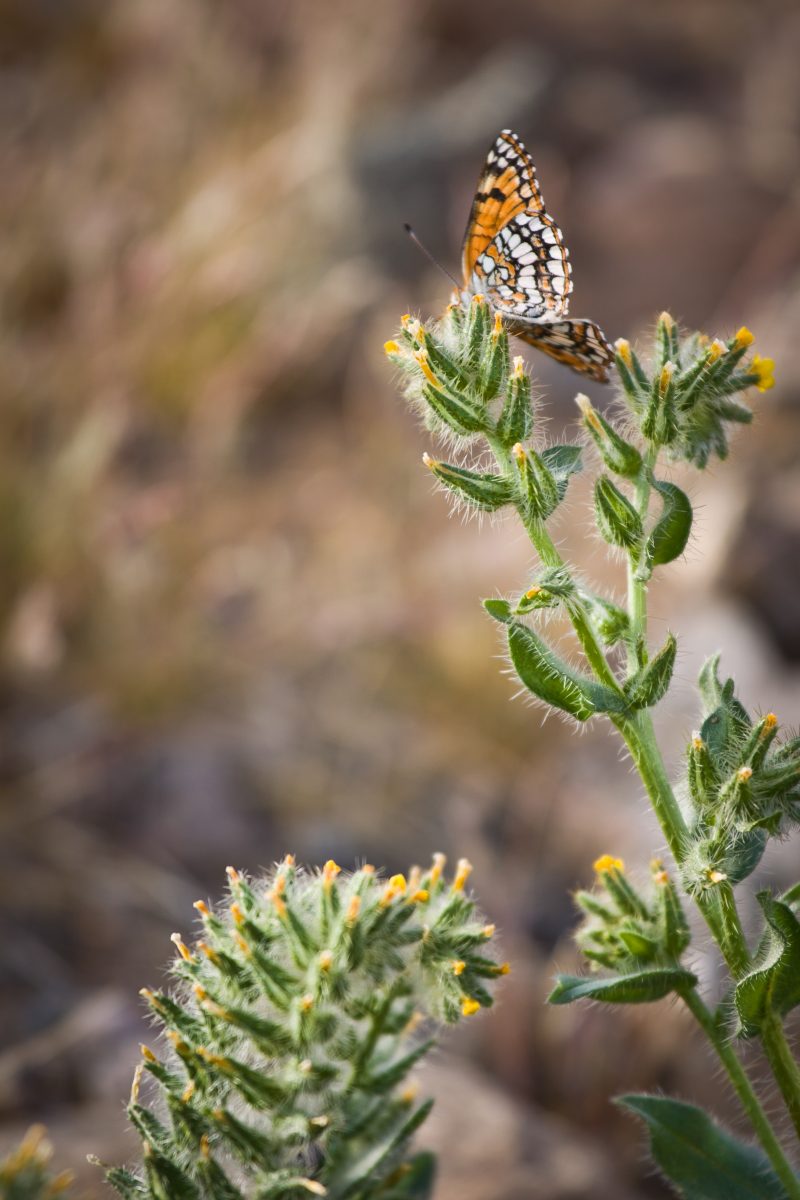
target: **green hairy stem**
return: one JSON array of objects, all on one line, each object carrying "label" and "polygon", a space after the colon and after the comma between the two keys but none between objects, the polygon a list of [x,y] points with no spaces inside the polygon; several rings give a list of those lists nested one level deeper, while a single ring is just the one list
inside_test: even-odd
[{"label": "green hairy stem", "polygon": [[[800,884],[780,898],[758,893],[765,920],[760,938],[751,951],[742,928],[735,891],[755,869],[770,838],[783,836],[800,818],[800,739],[779,740],[775,715],[754,720],[735,695],[733,680],[720,680],[717,657],[707,661],[698,679],[703,723],[688,745],[680,804],[659,745],[651,714],[670,686],[677,648],[673,634],[654,652],[648,642],[648,587],[655,571],[680,558],[691,534],[693,508],[684,491],[663,476],[665,458],[703,469],[712,457],[726,458],[730,427],[748,424],[753,414],[739,396],[754,385],[764,391],[773,384],[771,361],[748,355],[754,337],[744,327],[726,342],[682,335],[668,313],[659,318],[653,355],[646,363],[624,339],[617,343],[618,416],[601,415],[586,396],[578,395],[584,442],[539,448],[536,439],[536,404],[522,359],[511,359],[501,320],[479,296],[449,308],[441,321],[425,325],[409,317],[385,350],[404,377],[406,397],[423,415],[429,430],[459,448],[460,459],[448,464],[426,454],[425,462],[453,500],[470,509],[515,511],[536,551],[540,571],[518,596],[484,601],[485,610],[500,624],[516,675],[535,699],[579,722],[606,717],[629,751],[677,868],[676,881],[657,863],[649,893],[637,891],[620,860],[604,854],[595,863],[599,891],[578,893],[576,900],[584,915],[577,937],[591,974],[559,977],[550,1002],[561,1004],[584,998],[620,1003],[653,1002],[673,992],[682,998],[704,1031],[740,1102],[766,1157],[717,1130],[699,1109],[654,1098],[627,1097],[624,1104],[650,1125],[655,1159],[670,1181],[698,1200],[718,1194],[700,1189],[698,1172],[725,1170],[747,1196],[750,1172],[765,1195],[797,1197],[800,1183],[737,1052],[737,1038],[758,1038],[796,1130],[800,1131],[800,1071],[786,1040],[783,1021],[800,1002]],[[595,521],[600,537],[626,559],[626,606],[589,591],[556,548],[549,526],[588,447],[600,461],[594,488]],[[683,900],[696,903],[729,971],[733,1003],[714,1015],[697,993],[697,982],[681,961],[691,941]],[[549,641],[548,615],[555,608],[569,617],[584,663],[570,664]],[[478,472],[471,466],[483,442],[492,453],[496,470]]]}]

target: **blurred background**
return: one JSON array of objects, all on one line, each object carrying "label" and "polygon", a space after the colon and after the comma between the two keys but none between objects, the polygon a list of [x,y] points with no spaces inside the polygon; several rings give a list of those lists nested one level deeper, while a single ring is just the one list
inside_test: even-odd
[{"label": "blurred background", "polygon": [[[573,967],[571,888],[590,882],[592,858],[607,850],[645,867],[661,840],[635,780],[603,728],[581,734],[516,701],[478,598],[522,586],[532,563],[516,525],[454,521],[419,460],[429,442],[399,399],[380,348],[406,310],[437,313],[450,287],[404,237],[405,220],[454,271],[473,190],[487,148],[501,127],[516,128],[534,155],[546,201],[565,232],[575,266],[574,314],[598,319],[610,337],[647,338],[661,308],[715,336],[747,323],[777,365],[777,388],[754,399],[758,420],[735,444],[731,463],[681,480],[698,508],[697,532],[685,560],[664,571],[652,597],[654,641],[669,625],[680,635],[679,681],[658,717],[673,762],[697,719],[691,685],[703,655],[719,647],[749,707],[800,718],[800,359],[796,331],[800,317],[800,11],[794,1],[494,0],[338,0],[170,0],[3,0],[0,4],[0,357],[0,1038],[0,1151],[34,1119],[47,1122],[60,1166],[75,1166],[84,1197],[104,1192],[84,1153],[116,1161],[128,1154],[123,1107],[143,1028],[137,988],[160,981],[173,929],[191,933],[193,899],[221,894],[226,863],[253,870],[291,851],[307,863],[372,861],[397,871],[439,849],[475,862],[474,883],[514,965],[497,1010],[453,1036],[422,1081],[439,1099],[423,1141],[443,1152],[439,1200],[664,1196],[643,1160],[639,1132],[608,1103],[608,1093],[647,1086],[703,1101],[736,1126],[737,1114],[681,1011],[664,1004],[627,1012],[543,1006],[554,969]],[[591,579],[620,587],[588,533],[587,488],[577,481],[556,533]],[[541,355],[534,364],[548,401],[547,437],[570,432],[579,380]],[[796,844],[765,859],[760,878],[779,885],[797,866]],[[696,961],[713,987],[715,959]]]}]

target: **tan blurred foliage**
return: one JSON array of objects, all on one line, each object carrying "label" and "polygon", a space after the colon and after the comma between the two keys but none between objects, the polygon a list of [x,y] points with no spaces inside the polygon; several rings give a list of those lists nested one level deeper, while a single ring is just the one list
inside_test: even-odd
[{"label": "tan blurred foliage", "polygon": [[[0,1109],[13,1131],[44,1115],[61,1153],[123,1154],[121,1105],[140,1032],[134,985],[157,979],[171,932],[199,893],[219,891],[226,861],[255,866],[291,849],[307,860],[372,858],[391,866],[441,847],[473,858],[476,884],[517,965],[499,1010],[458,1043],[494,1079],[476,1105],[475,1156],[466,1170],[452,1145],[440,1193],[506,1196],[605,1196],[613,1185],[661,1192],[640,1170],[635,1132],[607,1106],[608,1092],[630,1086],[673,1087],[726,1108],[677,1011],[544,1010],[552,966],[571,963],[569,888],[588,879],[590,860],[603,849],[645,859],[659,841],[614,743],[594,731],[582,737],[510,699],[478,597],[520,585],[528,552],[512,526],[453,522],[417,464],[426,442],[397,400],[379,348],[405,309],[440,307],[449,287],[403,238],[408,219],[447,265],[453,264],[484,150],[500,127],[515,126],[535,155],[547,202],[564,228],[576,269],[575,311],[600,320],[611,337],[645,331],[660,308],[716,334],[746,322],[778,365],[778,383],[727,466],[689,484],[701,521],[688,561],[673,568],[653,610],[681,635],[683,688],[663,713],[665,740],[675,753],[694,718],[689,685],[703,654],[721,645],[749,703],[797,717],[800,422],[798,418],[800,15],[794,3],[501,0],[488,10],[473,0],[343,0],[334,6],[308,0],[4,1],[0,7],[1,184],[0,305],[0,688],[5,735],[0,760],[0,892],[6,1050],[0,1061]],[[580,484],[558,532],[591,576],[609,572],[590,543]],[[544,360],[537,365],[551,405],[547,437],[571,421],[575,379]],[[448,1106],[464,1098],[444,1071],[436,1136],[448,1153]]]}]

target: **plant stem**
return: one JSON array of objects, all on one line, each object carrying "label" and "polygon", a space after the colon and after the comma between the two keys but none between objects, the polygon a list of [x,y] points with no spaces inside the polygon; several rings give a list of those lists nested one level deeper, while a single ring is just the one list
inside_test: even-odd
[{"label": "plant stem", "polygon": [[788,1044],[780,1018],[776,1013],[770,1012],[764,1020],[761,1029],[762,1043],[773,1074],[779,1087],[797,1133],[800,1137],[800,1068],[794,1058]]},{"label": "plant stem", "polygon": [[[571,599],[567,607],[569,617],[587,660],[593,669],[598,680],[620,694],[621,688],[592,629],[585,607],[578,597]],[[520,505],[517,511],[534,548],[545,565],[554,568],[564,567],[565,563],[548,532],[543,520],[527,515]],[[487,440],[502,471],[509,476],[512,472],[511,456],[501,442],[487,435]]]},{"label": "plant stem", "polygon": [[789,1200],[800,1200],[800,1184],[775,1135],[765,1112],[742,1065],[730,1045],[724,1032],[719,1028],[715,1018],[694,989],[688,989],[680,993],[682,998],[713,1046],[768,1158],[786,1190]]},{"label": "plant stem", "polygon": [[682,814],[669,781],[661,753],[656,741],[651,720],[646,712],[639,712],[633,717],[611,718],[624,740],[644,784],[664,836],[676,862],[680,864],[684,856],[687,831]]}]

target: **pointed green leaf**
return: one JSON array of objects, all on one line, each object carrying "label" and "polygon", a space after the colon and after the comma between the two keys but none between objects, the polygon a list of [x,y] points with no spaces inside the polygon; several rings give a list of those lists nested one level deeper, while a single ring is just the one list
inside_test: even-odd
[{"label": "pointed green leaf", "polygon": [[445,487],[465,500],[473,507],[486,511],[496,511],[512,502],[513,498],[512,485],[506,477],[495,473],[479,473],[446,462],[442,462],[426,457],[425,462],[433,474]]},{"label": "pointed green leaf", "polygon": [[493,598],[483,600],[483,606],[488,614],[496,620],[502,623],[507,624],[512,620],[512,612],[510,603],[503,599]]},{"label": "pointed green leaf", "polygon": [[624,690],[632,708],[637,709],[652,707],[660,701],[668,689],[674,668],[677,645],[675,637],[670,632],[664,645],[651,660],[625,683]]},{"label": "pointed green leaf", "polygon": [[628,549],[634,549],[640,545],[643,534],[643,530],[641,518],[631,503],[605,474],[596,481],[594,493],[596,517],[598,528],[605,541],[612,545]]},{"label": "pointed green leaf", "polygon": [[407,1165],[407,1170],[398,1183],[387,1192],[385,1200],[430,1200],[433,1194],[436,1172],[436,1159],[434,1155],[425,1151],[414,1156]]},{"label": "pointed green leaf", "polygon": [[765,1015],[771,1011],[782,1017],[800,1003],[800,923],[788,905],[765,891],[758,894],[757,898],[765,915],[766,925],[750,971],[739,982],[735,990],[735,1000],[742,1035],[748,1037],[757,1034]]},{"label": "pointed green leaf", "polygon": [[652,968],[613,977],[581,977],[566,975],[557,976],[556,985],[548,998],[548,1003],[564,1005],[580,999],[589,999],[612,1003],[645,1003],[659,1000],[675,991],[695,985],[697,981],[695,976],[686,969],[676,968]]},{"label": "pointed green leaf", "polygon": [[542,450],[541,458],[555,481],[558,494],[559,502],[564,499],[569,481],[572,475],[581,471],[582,467],[582,446],[573,444],[557,444]]},{"label": "pointed green leaf", "polygon": [[644,558],[649,567],[669,563],[682,554],[685,549],[691,531],[693,516],[692,506],[686,494],[678,487],[670,483],[653,479],[653,485],[660,495],[663,503],[662,512],[647,540]]},{"label": "pointed green leaf", "polygon": [[644,1095],[627,1095],[618,1098],[616,1102],[646,1122],[650,1133],[653,1158],[666,1177],[687,1200],[785,1200],[785,1189],[760,1150],[737,1140],[714,1123],[704,1111],[693,1105],[661,1097]]},{"label": "pointed green leaf", "polygon": [[600,712],[623,711],[625,706],[622,696],[576,672],[547,646],[528,626],[512,620],[508,626],[508,646],[511,659],[519,678],[529,691],[545,702],[567,713],[581,722]]},{"label": "pointed green leaf", "polygon": [[531,392],[530,377],[521,371],[513,373],[508,382],[504,404],[496,428],[496,435],[509,450],[516,443],[526,441],[532,432],[534,421]]}]

